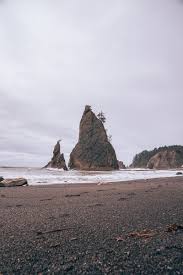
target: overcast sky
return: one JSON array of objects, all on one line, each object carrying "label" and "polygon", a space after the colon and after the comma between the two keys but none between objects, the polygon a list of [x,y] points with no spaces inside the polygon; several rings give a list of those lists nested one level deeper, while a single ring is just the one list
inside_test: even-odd
[{"label": "overcast sky", "polygon": [[146,149],[152,149],[160,145],[183,144],[183,2],[178,0],[54,0],[0,0],[0,165],[19,165],[42,166],[50,159],[55,142],[62,137],[62,147],[67,159],[78,138],[78,132],[79,122],[85,105],[90,104],[95,112],[103,110],[107,118],[106,128],[112,136],[112,142],[116,151],[118,158],[129,164],[136,153]]}]

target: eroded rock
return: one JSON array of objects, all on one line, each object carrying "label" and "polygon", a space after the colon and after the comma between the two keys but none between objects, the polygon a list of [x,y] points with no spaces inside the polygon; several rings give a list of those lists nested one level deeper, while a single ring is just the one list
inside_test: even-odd
[{"label": "eroded rock", "polygon": [[[170,146],[163,146],[158,148],[154,148],[154,149],[149,151],[145,150],[135,156],[131,165],[129,166],[132,168],[146,168],[149,166],[153,167],[154,166],[160,167],[161,166],[165,167],[165,169],[176,168],[183,168],[183,146],[179,145],[172,145]],[[156,160],[151,158],[155,157],[156,155]],[[157,159],[161,157],[161,161]],[[156,169],[160,169],[162,168],[158,168]],[[156,154],[161,153],[158,155]]]},{"label": "eroded rock", "polygon": [[64,169],[66,171],[68,170],[65,160],[64,155],[65,154],[61,153],[60,143],[60,139],[55,146],[53,152],[53,156],[51,160],[44,168],[49,168]]},{"label": "eroded rock", "polygon": [[118,170],[119,168],[118,162],[116,156],[115,150],[109,141],[107,136],[106,131],[102,122],[92,111],[90,106],[86,106],[80,123],[79,136],[79,140],[77,144],[70,155],[70,159],[69,166],[71,169],[96,171],[97,170]]},{"label": "eroded rock", "polygon": [[0,187],[13,187],[24,186],[28,186],[28,181],[24,178],[17,178],[13,179],[4,179],[4,180],[0,182]]},{"label": "eroded rock", "polygon": [[168,169],[175,168],[177,167],[176,158],[176,152],[174,151],[170,151],[167,150],[160,152],[154,155],[149,161],[147,165],[147,168],[152,169]]}]

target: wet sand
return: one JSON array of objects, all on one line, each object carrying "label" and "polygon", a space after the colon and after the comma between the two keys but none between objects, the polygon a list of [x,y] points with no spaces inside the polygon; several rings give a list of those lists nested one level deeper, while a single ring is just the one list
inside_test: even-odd
[{"label": "wet sand", "polygon": [[[93,184],[56,185],[31,187],[5,188],[0,188],[0,274],[183,274],[183,229],[180,225],[183,225],[183,177],[181,177],[114,183],[101,185]],[[177,226],[169,226],[175,224]]]}]

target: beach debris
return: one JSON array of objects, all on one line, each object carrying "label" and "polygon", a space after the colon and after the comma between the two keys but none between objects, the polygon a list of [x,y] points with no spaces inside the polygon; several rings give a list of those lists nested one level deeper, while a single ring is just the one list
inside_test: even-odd
[{"label": "beach debris", "polygon": [[15,187],[24,186],[28,186],[28,182],[27,179],[23,178],[16,178],[14,179],[4,179],[4,180],[0,182],[0,187]]},{"label": "beach debris", "polygon": [[[158,234],[158,231],[149,229],[145,229],[141,231],[137,231],[131,232],[127,235],[123,236],[119,236],[114,239],[119,242],[121,241],[125,241],[126,237],[134,238],[147,239],[151,238]],[[183,230],[183,225],[173,224],[172,225],[168,225],[166,231],[167,232],[176,232],[182,230]]]},{"label": "beach debris", "polygon": [[123,236],[119,236],[114,239],[118,242],[125,241],[125,238]]},{"label": "beach debris", "polygon": [[147,229],[143,229],[145,230],[132,232],[128,234],[128,237],[136,238],[140,238],[145,239],[151,238],[155,236],[157,232],[153,230]]},{"label": "beach debris", "polygon": [[54,199],[55,198],[57,197],[53,197],[51,198],[47,198],[39,200],[43,202],[44,201],[50,201]]},{"label": "beach debris", "polygon": [[68,197],[78,197],[82,194],[69,194],[65,195],[66,199]]},{"label": "beach debris", "polygon": [[95,190],[98,192],[104,192],[113,191],[117,189],[115,188],[112,188],[108,189],[101,189]]},{"label": "beach debris", "polygon": [[71,238],[70,240],[71,242],[76,241],[79,239],[75,237],[76,238]]},{"label": "beach debris", "polygon": [[98,203],[94,204],[88,205],[88,207],[100,207],[104,205],[101,203]]},{"label": "beach debris", "polygon": [[183,225],[173,224],[172,225],[168,225],[167,228],[166,232],[176,232],[182,230],[183,230]]},{"label": "beach debris", "polygon": [[145,229],[141,231],[137,231],[131,232],[128,234],[122,236],[118,236],[114,239],[118,242],[122,242],[129,238],[129,237],[131,238],[135,238],[146,239],[146,240],[155,236],[157,233],[156,231],[148,229]]},{"label": "beach debris", "polygon": [[35,233],[38,235],[38,236],[48,234],[57,233],[69,230],[75,230],[75,228],[73,227],[68,227],[68,228],[54,229],[56,230],[46,231],[39,231]]},{"label": "beach debris", "polygon": [[57,244],[51,245],[50,248],[56,248],[61,246],[61,244],[59,243]]}]

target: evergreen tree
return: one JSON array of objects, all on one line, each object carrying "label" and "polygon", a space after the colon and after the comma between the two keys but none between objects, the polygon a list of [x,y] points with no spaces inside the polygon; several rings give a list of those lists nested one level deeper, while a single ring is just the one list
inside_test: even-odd
[{"label": "evergreen tree", "polygon": [[103,112],[101,111],[97,116],[100,121],[102,121],[102,123],[105,123],[106,122],[106,118]]}]

